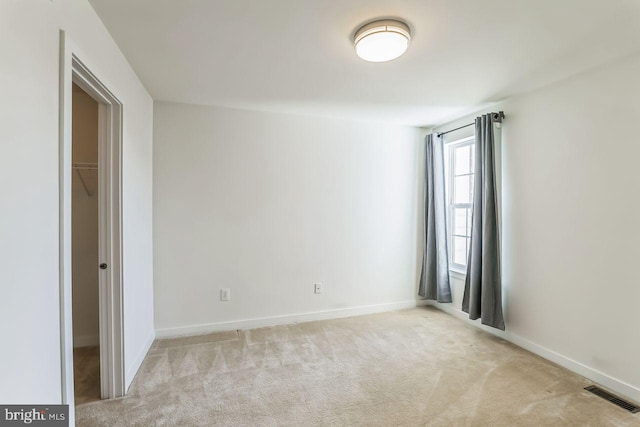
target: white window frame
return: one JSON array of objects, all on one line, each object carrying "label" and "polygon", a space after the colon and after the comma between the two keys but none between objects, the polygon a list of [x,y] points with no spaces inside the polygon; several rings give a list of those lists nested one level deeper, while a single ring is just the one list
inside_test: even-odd
[{"label": "white window frame", "polygon": [[[472,203],[455,203],[453,191],[454,185],[454,177],[455,165],[453,151],[458,148],[466,146],[472,146],[474,150],[476,139],[474,135],[445,143],[447,156],[446,163],[445,175],[447,202],[447,236],[449,251],[449,269],[453,272],[462,275],[466,275],[467,265],[454,262],[454,213],[454,208],[467,208],[472,210]],[[474,185],[470,186],[470,196],[469,201],[473,200]]]}]

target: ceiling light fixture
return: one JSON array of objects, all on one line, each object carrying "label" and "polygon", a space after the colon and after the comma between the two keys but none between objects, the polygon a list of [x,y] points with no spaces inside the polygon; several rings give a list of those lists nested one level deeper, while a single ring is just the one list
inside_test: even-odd
[{"label": "ceiling light fixture", "polygon": [[403,54],[407,49],[411,36],[409,26],[400,21],[387,19],[372,22],[364,25],[357,30],[355,34],[354,43],[357,55],[364,60],[372,62],[386,62],[397,58]]}]

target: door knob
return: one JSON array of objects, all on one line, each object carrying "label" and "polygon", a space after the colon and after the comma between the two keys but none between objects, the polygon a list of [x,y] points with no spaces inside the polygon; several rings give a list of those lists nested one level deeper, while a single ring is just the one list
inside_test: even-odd
[{"label": "door knob", "polygon": [[101,263],[99,266],[99,268],[103,270],[107,269],[108,265],[105,263]]}]

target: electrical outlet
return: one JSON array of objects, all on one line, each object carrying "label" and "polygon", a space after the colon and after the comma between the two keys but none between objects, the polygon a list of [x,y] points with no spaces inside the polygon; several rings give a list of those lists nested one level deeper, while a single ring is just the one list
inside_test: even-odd
[{"label": "electrical outlet", "polygon": [[228,288],[224,288],[220,290],[220,301],[229,301],[230,299],[230,289]]},{"label": "electrical outlet", "polygon": [[320,283],[316,283],[315,286],[314,290],[315,294],[321,294],[322,292],[322,284]]}]

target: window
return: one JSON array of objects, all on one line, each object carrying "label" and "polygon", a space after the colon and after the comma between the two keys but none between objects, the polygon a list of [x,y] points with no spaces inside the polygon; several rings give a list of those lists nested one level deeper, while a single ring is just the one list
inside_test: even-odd
[{"label": "window", "polygon": [[475,137],[469,137],[446,144],[445,174],[446,178],[447,212],[450,266],[451,270],[462,272],[466,272],[470,244],[474,175],[475,147]]}]

